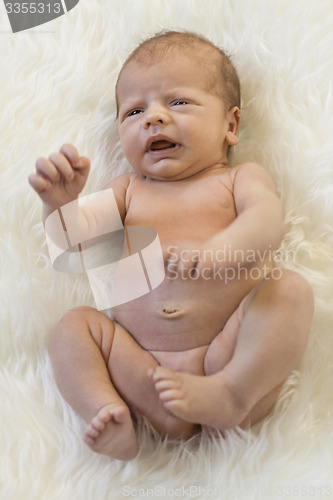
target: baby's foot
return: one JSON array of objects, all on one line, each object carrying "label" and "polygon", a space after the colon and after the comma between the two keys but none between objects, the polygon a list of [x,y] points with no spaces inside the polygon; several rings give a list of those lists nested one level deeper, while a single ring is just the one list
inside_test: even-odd
[{"label": "baby's foot", "polygon": [[92,420],[87,427],[83,438],[85,443],[90,446],[93,451],[99,453],[121,460],[131,460],[136,456],[139,450],[139,445],[136,436],[131,416],[129,410],[126,406],[117,404],[109,404],[102,408]]},{"label": "baby's foot", "polygon": [[155,384],[155,388],[159,394],[160,399],[166,409],[179,418],[191,422],[221,430],[237,426],[247,414],[243,405],[241,405],[239,395],[231,389],[231,385],[228,374],[222,375],[222,373],[209,376],[202,376],[181,372],[177,372],[171,369],[163,367],[157,367],[154,371],[150,370],[149,375]]}]

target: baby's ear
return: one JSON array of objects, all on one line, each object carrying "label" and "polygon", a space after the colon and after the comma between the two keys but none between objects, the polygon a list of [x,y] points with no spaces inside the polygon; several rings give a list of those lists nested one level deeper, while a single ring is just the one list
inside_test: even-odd
[{"label": "baby's ear", "polygon": [[233,146],[237,144],[239,141],[238,132],[241,116],[239,107],[235,106],[229,110],[227,114],[227,120],[229,124],[229,129],[226,136],[226,141],[229,146]]}]

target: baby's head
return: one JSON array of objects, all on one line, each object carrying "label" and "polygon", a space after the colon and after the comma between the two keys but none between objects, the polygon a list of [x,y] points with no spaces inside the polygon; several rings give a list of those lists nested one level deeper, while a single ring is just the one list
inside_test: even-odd
[{"label": "baby's head", "polygon": [[207,90],[212,93],[220,97],[224,104],[226,112],[234,106],[240,107],[240,82],[235,68],[226,53],[202,36],[193,33],[173,31],[165,31],[142,42],[129,56],[126,60],[119,74],[116,86],[117,116],[119,111],[118,92],[118,87],[124,70],[132,60],[143,65],[151,65],[169,57],[176,53],[189,57],[197,62],[198,71],[205,71],[207,78]]},{"label": "baby's head", "polygon": [[123,152],[129,162],[136,171],[150,178],[176,180],[183,179],[196,173],[219,166],[228,166],[228,148],[238,143],[237,133],[240,117],[239,109],[240,101],[240,86],[237,74],[231,62],[224,52],[202,37],[193,34],[180,32],[166,32],[145,41],[128,57],[119,75],[116,88],[118,129]]}]

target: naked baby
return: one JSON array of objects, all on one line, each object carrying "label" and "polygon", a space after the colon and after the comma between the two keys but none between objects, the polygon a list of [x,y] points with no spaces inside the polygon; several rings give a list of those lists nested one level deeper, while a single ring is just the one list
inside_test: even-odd
[{"label": "naked baby", "polygon": [[[254,425],[271,410],[288,375],[298,364],[306,348],[313,311],[312,291],[306,281],[294,272],[280,269],[276,272],[271,254],[265,259],[260,258],[267,249],[277,249],[284,235],[283,212],[273,181],[262,166],[245,162],[231,168],[228,164],[228,149],[237,144],[240,118],[240,87],[235,69],[224,52],[200,36],[178,32],[165,32],[145,41],[129,56],[120,73],[116,88],[119,136],[124,154],[134,171],[114,179],[109,185],[113,190],[124,227],[145,226],[155,228],[162,246],[165,265],[165,278],[157,288],[142,296],[113,308],[113,319],[92,307],[78,307],[68,312],[55,327],[51,337],[50,353],[58,386],[65,399],[88,422],[83,441],[94,451],[123,460],[134,459],[139,449],[135,426],[138,414],[144,416],[161,435],[186,439],[196,434],[204,427],[224,431],[233,427]],[[64,144],[59,153],[37,160],[36,171],[29,180],[43,202],[43,220],[63,205],[77,199],[87,180],[90,162],[70,144]],[[89,236],[89,215],[78,208],[76,224]],[[249,252],[258,258],[247,259]]]}]

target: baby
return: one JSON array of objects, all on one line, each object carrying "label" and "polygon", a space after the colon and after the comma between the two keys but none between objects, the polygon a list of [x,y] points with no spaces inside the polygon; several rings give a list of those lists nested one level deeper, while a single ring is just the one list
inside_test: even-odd
[{"label": "baby", "polygon": [[[278,248],[284,234],[283,211],[272,179],[260,165],[246,162],[233,167],[228,166],[228,148],[237,144],[240,119],[240,85],[235,69],[225,53],[205,39],[194,34],[169,31],[146,40],[128,57],[120,73],[116,87],[118,127],[122,150],[135,172],[116,177],[107,187],[112,187],[124,226],[149,226],[157,231],[163,251],[166,277],[157,288],[142,296],[113,308],[113,319],[91,307],[78,307],[68,312],[56,326],[52,334],[50,351],[57,383],[62,394],[70,404],[87,422],[84,440],[93,451],[123,460],[133,459],[140,450],[134,426],[138,415],[144,416],[157,431],[172,438],[188,438],[199,432],[202,427],[223,431],[236,426],[250,426],[263,418],[272,408],[287,376],[300,360],[306,348],[313,311],[313,295],[307,282],[295,272],[274,268],[273,250]],[[43,202],[43,220],[62,205],[77,199],[87,180],[90,160],[81,156],[73,145],[65,144],[58,153],[36,161],[36,173],[28,178]],[[84,231],[89,225],[89,213],[78,208],[75,224]]]}]

